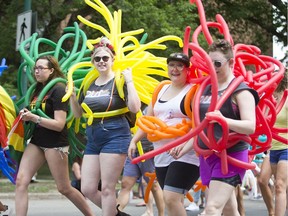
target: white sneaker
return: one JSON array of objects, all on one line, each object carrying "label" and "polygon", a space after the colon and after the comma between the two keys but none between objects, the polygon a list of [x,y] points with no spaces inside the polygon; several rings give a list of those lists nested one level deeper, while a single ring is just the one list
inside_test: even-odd
[{"label": "white sneaker", "polygon": [[186,210],[189,211],[199,211],[199,207],[196,203],[192,202],[192,204],[191,202],[187,208],[186,206]]}]

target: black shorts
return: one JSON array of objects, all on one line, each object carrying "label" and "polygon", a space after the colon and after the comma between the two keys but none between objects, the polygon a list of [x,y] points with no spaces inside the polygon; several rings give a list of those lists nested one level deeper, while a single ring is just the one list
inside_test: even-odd
[{"label": "black shorts", "polygon": [[182,194],[186,194],[192,187],[198,179],[200,175],[198,166],[191,164],[182,162],[174,161],[169,166],[165,167],[156,167],[156,173],[157,179],[162,189],[165,190],[174,192]]}]

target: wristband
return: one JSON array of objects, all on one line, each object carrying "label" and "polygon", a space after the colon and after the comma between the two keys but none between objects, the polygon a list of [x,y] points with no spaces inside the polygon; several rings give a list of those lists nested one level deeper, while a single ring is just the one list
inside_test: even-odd
[{"label": "wristband", "polygon": [[39,116],[36,122],[37,126],[38,125],[40,124],[42,119],[41,116]]},{"label": "wristband", "polygon": [[126,85],[129,83],[133,82],[133,80],[128,80],[130,81],[126,81]]}]

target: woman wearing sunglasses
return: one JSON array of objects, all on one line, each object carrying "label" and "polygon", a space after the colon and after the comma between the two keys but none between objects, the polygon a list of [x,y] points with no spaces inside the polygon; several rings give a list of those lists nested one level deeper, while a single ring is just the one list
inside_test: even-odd
[{"label": "woman wearing sunglasses", "polygon": [[[241,182],[245,173],[245,169],[233,165],[228,163],[228,174],[223,174],[221,170],[221,159],[214,154],[207,157],[200,156],[200,171],[202,183],[208,185],[209,189],[206,206],[205,207],[205,215],[221,215],[223,210],[224,215],[229,215],[238,216],[236,196],[235,193],[235,189]],[[256,127],[256,122],[255,107],[259,100],[257,92],[250,88],[244,83],[240,83],[240,84],[227,99],[219,110],[207,112],[209,105],[210,107],[209,97],[211,100],[211,86],[207,86],[202,95],[200,101],[200,119],[211,118],[215,116],[223,118],[228,125],[230,132],[234,132],[245,135],[253,134]],[[234,60],[232,48],[229,42],[225,40],[217,40],[211,44],[208,50],[217,75],[218,87],[218,94],[220,97],[233,81],[235,78],[233,72],[233,66]],[[249,144],[241,140],[238,143],[227,149],[227,154],[231,157],[244,162],[248,162],[248,150]],[[213,124],[214,130],[214,136],[215,140],[219,140],[222,136],[222,129],[221,125],[212,120],[209,124]],[[199,146],[203,149],[209,149],[199,137]]]},{"label": "woman wearing sunglasses", "polygon": [[[84,154],[81,172],[82,176],[81,183],[81,191],[85,196],[102,209],[102,216],[123,215],[128,215],[116,209],[116,196],[115,187],[123,168],[131,138],[131,134],[129,124],[123,113],[108,117],[94,118],[91,125],[87,124],[86,130],[87,142]],[[96,44],[91,57],[92,62],[99,74],[95,81],[93,81],[86,92],[81,92],[78,102],[74,93],[70,98],[70,103],[75,117],[81,117],[84,112],[80,104],[86,104],[93,113],[106,112],[128,108],[131,112],[136,113],[140,110],[141,103],[133,83],[131,69],[127,69],[122,72],[125,82],[124,88],[125,100],[120,97],[115,82],[115,73],[112,69],[115,53],[113,48],[108,39],[104,37]],[[101,191],[98,190],[98,184],[101,178],[102,185]]]},{"label": "woman wearing sunglasses", "polygon": [[[163,190],[163,194],[165,205],[169,216],[182,216],[187,215],[184,206],[184,198],[186,194],[192,187],[199,177],[199,160],[193,149],[193,139],[192,139],[170,150],[154,157],[155,166],[155,170],[158,182]],[[188,76],[190,69],[190,60],[188,56],[182,53],[172,53],[167,59],[168,73],[171,83],[163,85],[156,98],[155,105],[150,104],[147,109],[147,116],[154,116],[165,122],[166,125],[173,126],[181,124],[183,120],[190,120],[185,111],[185,107],[184,107],[186,95],[193,86],[194,85],[188,82],[189,77]],[[144,137],[146,136],[145,132],[139,128],[133,137],[129,146],[128,155],[131,159],[135,157],[136,143]],[[154,148],[155,149],[161,148],[173,139],[166,139],[168,138],[153,142]]]}]

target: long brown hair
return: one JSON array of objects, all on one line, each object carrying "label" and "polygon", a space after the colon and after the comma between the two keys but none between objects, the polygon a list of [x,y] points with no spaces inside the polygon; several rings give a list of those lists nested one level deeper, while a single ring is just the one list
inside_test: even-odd
[{"label": "long brown hair", "polygon": [[45,55],[47,56],[41,56],[36,59],[35,64],[36,66],[37,61],[41,59],[47,60],[48,64],[47,66],[49,69],[53,68],[54,70],[52,74],[50,74],[50,75],[46,82],[43,84],[39,82],[37,82],[35,89],[35,90],[32,95],[32,99],[31,97],[32,101],[34,97],[39,94],[46,85],[52,80],[59,77],[61,78],[65,78],[65,77],[60,68],[60,66],[56,58],[50,55]]}]

